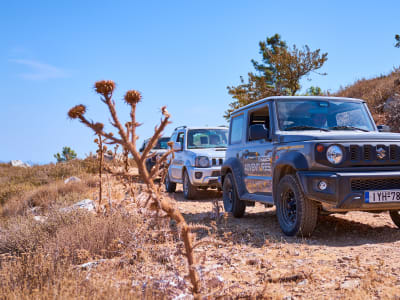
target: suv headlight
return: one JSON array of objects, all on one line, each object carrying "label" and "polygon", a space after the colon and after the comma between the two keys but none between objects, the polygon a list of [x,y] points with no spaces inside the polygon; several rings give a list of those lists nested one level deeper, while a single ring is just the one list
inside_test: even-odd
[{"label": "suv headlight", "polygon": [[333,146],[329,146],[326,152],[326,156],[328,161],[333,164],[338,164],[342,162],[343,158],[343,153],[342,148],[336,145],[331,145]]},{"label": "suv headlight", "polygon": [[205,168],[210,166],[210,161],[208,157],[204,156],[198,156],[197,158],[196,156],[195,162],[195,166],[198,167]]}]

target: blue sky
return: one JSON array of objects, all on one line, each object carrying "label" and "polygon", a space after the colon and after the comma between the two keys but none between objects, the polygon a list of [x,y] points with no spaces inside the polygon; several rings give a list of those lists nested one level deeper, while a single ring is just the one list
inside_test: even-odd
[{"label": "blue sky", "polygon": [[313,85],[332,92],[361,78],[368,78],[387,73],[400,64],[400,49],[394,48],[394,34],[400,34],[400,1],[187,1],[4,1],[0,13],[0,73],[1,99],[0,120],[1,134],[0,161],[18,159],[40,163],[54,161],[53,154],[60,151],[63,146],[71,146],[81,158],[95,149],[92,132],[77,121],[67,119],[67,110],[80,102],[88,106],[88,118],[107,123],[108,117],[104,104],[100,102],[92,87],[95,80],[112,79],[117,83],[115,98],[122,119],[127,120],[128,109],[121,99],[128,88],[142,91],[143,100],[138,109],[138,120],[143,123],[138,132],[142,140],[150,135],[160,118],[160,106],[167,105],[173,120],[165,134],[170,134],[175,127],[181,125],[197,126],[226,124],[222,116],[231,99],[226,90],[227,85],[238,85],[240,76],[252,71],[251,58],[259,60],[258,42],[278,32],[291,45],[302,46],[306,44],[312,49],[328,52],[328,61],[320,71],[329,74],[325,76],[313,75],[302,82],[304,90]]}]

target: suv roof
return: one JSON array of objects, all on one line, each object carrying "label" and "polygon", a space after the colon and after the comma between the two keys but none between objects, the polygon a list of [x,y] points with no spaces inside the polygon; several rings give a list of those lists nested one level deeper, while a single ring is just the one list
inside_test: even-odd
[{"label": "suv roof", "polygon": [[257,101],[249,104],[234,111],[231,115],[233,115],[237,113],[257,105],[268,101],[277,100],[311,100],[315,101],[316,100],[340,100],[344,101],[361,102],[365,102],[364,100],[353,98],[342,97],[322,96],[272,96]]},{"label": "suv roof", "polygon": [[197,126],[193,127],[181,126],[175,128],[174,131],[176,131],[182,129],[188,129],[186,130],[195,129],[224,129],[222,128],[228,129],[228,126],[226,125],[222,125],[220,126],[214,126],[210,127],[206,126]]}]

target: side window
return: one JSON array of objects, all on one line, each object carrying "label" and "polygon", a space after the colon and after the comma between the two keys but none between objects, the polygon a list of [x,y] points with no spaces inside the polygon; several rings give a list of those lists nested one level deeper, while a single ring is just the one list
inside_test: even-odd
[{"label": "side window", "polygon": [[182,146],[184,142],[184,132],[180,132],[179,134],[178,132],[177,142],[181,143]]},{"label": "side window", "polygon": [[232,117],[230,129],[230,144],[233,144],[240,143],[242,139],[243,127],[244,114],[241,114],[241,115],[233,117]]},{"label": "side window", "polygon": [[[249,112],[248,123],[247,129],[248,128],[249,129],[251,125],[259,124],[264,125],[264,126],[268,131],[270,128],[270,118],[269,109],[268,105],[251,112]],[[251,141],[250,137],[249,136],[249,130],[247,130],[247,141]]]}]

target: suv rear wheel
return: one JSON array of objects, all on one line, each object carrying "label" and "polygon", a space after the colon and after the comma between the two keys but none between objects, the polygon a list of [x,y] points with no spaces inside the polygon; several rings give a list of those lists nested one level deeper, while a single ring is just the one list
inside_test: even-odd
[{"label": "suv rear wheel", "polygon": [[166,190],[168,193],[172,193],[175,192],[176,188],[176,183],[170,181],[169,173],[167,172],[166,176],[165,177],[165,182],[164,180]]},{"label": "suv rear wheel", "polygon": [[400,215],[398,210],[391,210],[393,211],[389,211],[390,216],[393,222],[396,226],[400,228]]},{"label": "suv rear wheel", "polygon": [[277,192],[276,207],[276,211],[279,223],[282,230],[286,235],[291,236],[297,235],[298,236],[310,236],[314,230],[316,226],[318,215],[318,208],[315,202],[312,201],[305,197],[294,175],[285,175],[279,183]]},{"label": "suv rear wheel", "polygon": [[191,184],[189,176],[186,170],[184,171],[183,182],[183,190],[184,198],[189,200],[194,199],[196,191],[196,187]]},{"label": "suv rear wheel", "polygon": [[223,200],[224,208],[226,212],[230,212],[234,215],[232,216],[239,218],[243,216],[245,212],[246,206],[244,201],[241,201],[238,195],[236,187],[231,173],[228,173],[225,177],[223,184]]}]

